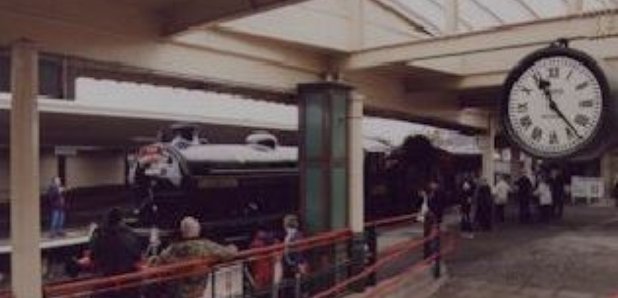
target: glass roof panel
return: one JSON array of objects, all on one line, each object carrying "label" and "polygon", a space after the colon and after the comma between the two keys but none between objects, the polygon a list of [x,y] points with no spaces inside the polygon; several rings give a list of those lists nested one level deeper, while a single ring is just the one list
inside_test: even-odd
[{"label": "glass roof panel", "polygon": [[610,0],[609,1],[605,0],[586,0],[588,1],[584,1],[583,6],[584,11],[593,11],[607,9],[612,8],[616,8],[616,3]]},{"label": "glass roof panel", "polygon": [[[562,0],[541,0],[543,1],[535,0],[518,0],[521,1],[537,12],[538,15],[542,18],[548,18],[561,16],[567,14],[568,8],[566,2]],[[499,1],[516,1],[514,0],[496,0]]]},{"label": "glass roof panel", "polygon": [[[568,15],[568,0],[459,0],[459,31],[464,32],[472,30],[480,30],[503,25],[532,21],[541,18],[552,18]],[[395,3],[409,11],[412,20],[426,27],[431,31],[443,32],[445,27],[447,6],[451,0],[385,0]],[[618,9],[618,0],[583,0],[583,10],[587,12],[608,9]]]},{"label": "glass roof panel", "polygon": [[474,29],[479,29],[496,26],[501,24],[500,20],[497,19],[492,13],[485,10],[483,6],[478,5],[478,2],[471,0],[464,0],[459,3],[460,14],[460,18],[464,20],[470,24]]},{"label": "glass roof panel", "polygon": [[443,30],[445,25],[445,14],[442,3],[440,3],[444,0],[394,0],[401,4],[410,11],[413,18],[423,26],[428,26],[427,30],[435,30],[433,29]]},{"label": "glass roof panel", "polygon": [[493,12],[507,23],[513,23],[524,22],[532,20],[536,17],[534,14],[526,9],[526,7],[521,4],[522,3],[517,1],[491,0],[477,0],[478,3],[492,10]]}]

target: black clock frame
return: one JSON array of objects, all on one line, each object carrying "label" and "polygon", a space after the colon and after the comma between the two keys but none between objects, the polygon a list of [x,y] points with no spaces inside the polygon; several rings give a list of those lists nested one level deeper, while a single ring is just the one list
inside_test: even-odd
[{"label": "black clock frame", "polygon": [[[571,159],[584,158],[600,150],[606,141],[605,137],[609,135],[612,121],[611,112],[613,110],[609,83],[605,74],[594,58],[582,51],[570,48],[565,44],[553,44],[550,46],[536,51],[523,58],[511,71],[507,77],[503,85],[500,112],[501,122],[510,142],[518,147],[528,154],[537,158],[558,160],[563,159]],[[590,70],[595,78],[599,83],[602,95],[602,108],[599,121],[591,136],[587,141],[568,151],[554,154],[546,154],[531,147],[518,137],[513,128],[508,114],[508,110],[510,98],[509,97],[513,86],[524,72],[538,61],[542,59],[559,56],[571,58],[581,63]]]}]

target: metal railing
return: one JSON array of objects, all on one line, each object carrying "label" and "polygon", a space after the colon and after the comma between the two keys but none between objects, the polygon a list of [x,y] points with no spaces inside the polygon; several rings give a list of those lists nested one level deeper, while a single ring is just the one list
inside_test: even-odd
[{"label": "metal railing", "polygon": [[[189,280],[201,282],[204,290],[196,297],[226,298],[237,297],[256,297],[289,298],[316,297],[320,298],[335,297],[349,292],[362,291],[368,286],[373,286],[368,294],[381,293],[391,290],[397,283],[397,276],[403,277],[428,266],[433,266],[434,277],[440,277],[440,258],[444,252],[441,246],[441,232],[438,225],[430,225],[430,234],[425,233],[422,237],[403,241],[378,252],[378,232],[416,223],[417,214],[411,214],[370,222],[365,225],[364,253],[360,259],[352,249],[355,240],[351,231],[345,229],[328,232],[303,239],[287,244],[282,243],[241,251],[230,261],[217,263],[212,259],[199,259],[185,260],[172,264],[156,266],[143,266],[139,271],[111,276],[89,278],[45,285],[43,291],[46,298],[89,297],[97,297],[102,294],[130,292],[134,297],[151,298],[166,297],[166,290],[176,285],[185,283]],[[404,259],[411,259],[416,263],[403,269],[394,277],[382,282],[378,283],[377,273],[390,265],[400,263]],[[290,273],[285,258],[291,254],[299,254],[305,260],[308,270]],[[422,255],[411,255],[419,252],[420,248],[425,248]],[[8,291],[4,297],[0,291],[0,298],[11,297]],[[259,277],[259,273],[266,274],[267,278]]]}]

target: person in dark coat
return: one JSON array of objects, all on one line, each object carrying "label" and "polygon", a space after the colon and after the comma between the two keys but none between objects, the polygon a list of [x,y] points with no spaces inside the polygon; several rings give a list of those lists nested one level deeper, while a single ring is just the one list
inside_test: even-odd
[{"label": "person in dark coat", "polygon": [[614,181],[612,189],[611,194],[615,201],[615,206],[618,207],[618,175],[616,175],[614,179]]},{"label": "person in dark coat", "polygon": [[517,189],[517,198],[519,202],[519,219],[520,223],[529,223],[530,219],[530,204],[532,200],[533,185],[531,181],[526,174],[522,174],[518,179],[515,184]]},{"label": "person in dark coat", "polygon": [[434,216],[437,223],[441,223],[442,221],[447,202],[446,194],[443,189],[441,185],[436,181],[432,181],[429,185],[428,202],[428,207],[431,211]]},{"label": "person in dark coat", "polygon": [[492,211],[493,201],[491,188],[487,182],[486,178],[481,178],[475,197],[476,206],[475,219],[480,228],[487,231],[491,230],[492,224]]},{"label": "person in dark coat", "polygon": [[549,184],[552,195],[552,216],[558,219],[561,219],[563,215],[565,196],[565,183],[563,174],[558,169],[554,169],[551,173],[551,177],[549,181]]},{"label": "person in dark coat", "polygon": [[[123,222],[122,212],[118,208],[113,208],[108,213],[102,225],[96,229],[93,233],[89,244],[91,253],[90,256],[96,273],[102,276],[109,276],[131,272],[137,270],[139,261],[141,260],[141,246],[137,235],[127,226]],[[140,297],[137,289],[121,290],[104,292],[96,297],[100,298],[127,298]]]}]

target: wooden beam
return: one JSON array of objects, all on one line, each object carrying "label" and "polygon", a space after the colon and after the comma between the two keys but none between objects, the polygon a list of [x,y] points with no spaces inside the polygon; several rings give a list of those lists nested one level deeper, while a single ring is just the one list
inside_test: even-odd
[{"label": "wooden beam", "polygon": [[618,28],[610,24],[618,15],[618,10],[612,10],[602,16],[591,14],[563,17],[505,26],[495,29],[491,29],[452,36],[415,41],[403,44],[388,46],[356,52],[342,61],[341,68],[347,70],[369,68],[396,63],[403,63],[416,60],[444,57],[512,48],[519,48],[529,46],[540,46],[549,44],[557,39],[556,32],[562,32],[560,37],[570,39],[592,39],[599,38],[599,28],[603,29],[603,34],[607,36],[618,34]]},{"label": "wooden beam", "polygon": [[210,35],[206,42],[217,42],[216,46],[206,47],[184,44],[185,40],[179,41],[159,38],[149,34],[130,34],[124,35],[107,31],[96,23],[74,23],[69,20],[59,21],[0,9],[0,45],[7,45],[21,37],[36,40],[42,51],[72,58],[82,61],[95,61],[104,63],[107,70],[132,73],[137,72],[154,76],[185,79],[195,82],[215,83],[221,86],[241,87],[247,90],[266,91],[270,93],[288,93],[294,91],[298,83],[318,80],[327,63],[323,54],[307,51],[301,48],[227,35]]},{"label": "wooden beam", "polygon": [[187,1],[175,1],[175,3],[162,9],[159,14],[163,16],[165,21],[162,29],[162,35],[167,36],[179,33],[194,27],[202,27],[209,26],[223,21],[227,21],[281,7],[300,3],[307,0],[208,0],[191,0]]}]

